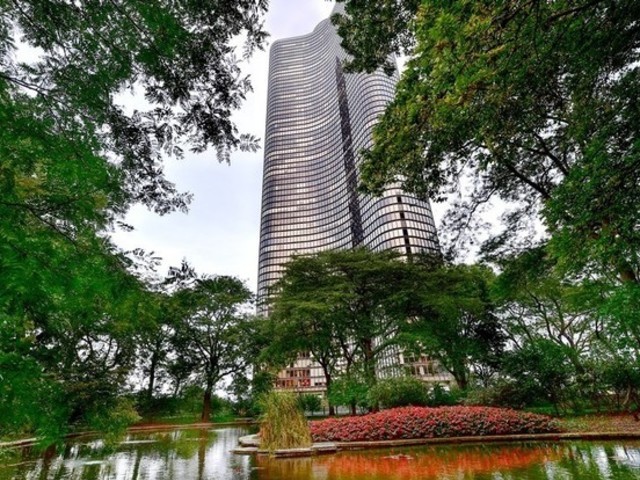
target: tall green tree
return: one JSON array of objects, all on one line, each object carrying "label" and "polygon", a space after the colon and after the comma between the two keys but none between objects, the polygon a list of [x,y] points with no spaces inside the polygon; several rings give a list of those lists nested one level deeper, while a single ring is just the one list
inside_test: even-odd
[{"label": "tall green tree", "polygon": [[[190,196],[180,193],[163,175],[162,155],[181,155],[185,147],[199,152],[210,146],[218,148],[220,159],[228,160],[231,148],[256,149],[256,138],[238,133],[229,117],[251,87],[238,64],[265,41],[260,17],[266,11],[266,1],[227,1],[196,5],[192,2],[62,2],[48,1],[0,2],[0,274],[3,280],[0,292],[0,430],[48,431],[54,436],[64,433],[66,423],[107,416],[90,413],[116,404],[135,359],[135,339],[151,310],[145,285],[132,274],[132,261],[109,241],[108,230],[118,223],[132,204],[139,202],[159,213],[186,209]],[[236,57],[233,46],[239,36],[245,36],[245,51]],[[131,108],[131,94],[142,94],[146,100],[137,108]]]},{"label": "tall green tree", "polygon": [[[349,342],[343,327],[343,319],[333,305],[326,303],[328,299],[336,298],[339,293],[335,291],[335,286],[325,263],[317,257],[296,257],[287,264],[285,272],[280,281],[274,286],[273,295],[270,299],[271,309],[268,321],[271,338],[268,346],[263,353],[264,360],[269,364],[283,366],[295,360],[300,354],[309,353],[322,369],[327,390],[331,388],[334,379],[340,371],[338,367],[343,353],[343,346]],[[330,404],[330,414],[334,414],[334,407]]]},{"label": "tall green tree", "polygon": [[396,341],[400,323],[404,318],[402,303],[407,291],[403,286],[408,282],[406,264],[398,259],[398,255],[392,252],[372,252],[365,249],[321,252],[313,256],[295,258],[289,263],[281,281],[274,287],[273,298],[274,311],[300,322],[298,326],[307,325],[322,333],[323,347],[334,351],[337,342],[342,351],[342,357],[348,368],[357,362],[362,369],[365,382],[370,385],[376,384],[376,364]]},{"label": "tall green tree", "polygon": [[468,389],[474,372],[479,376],[496,372],[499,368],[505,341],[505,334],[495,313],[493,304],[489,296],[489,286],[494,274],[487,268],[479,266],[435,264],[429,262],[426,266],[418,263],[412,265],[412,285],[406,313],[406,319],[402,331],[402,336],[408,348],[413,348],[437,360],[454,378],[461,389]]},{"label": "tall green tree", "polygon": [[204,393],[201,420],[207,422],[210,418],[211,399],[215,388],[220,386],[221,381],[249,368],[255,360],[258,348],[253,343],[257,320],[248,313],[248,308],[253,297],[251,291],[238,279],[226,276],[198,276],[182,278],[178,289],[174,294],[177,306],[174,345],[178,356],[189,358],[193,368],[192,379],[203,388]]},{"label": "tall green tree", "polygon": [[394,99],[374,131],[374,145],[365,155],[363,178],[367,191],[378,192],[388,183],[399,179],[407,190],[432,199],[441,199],[461,185],[472,185],[463,199],[455,204],[447,221],[457,231],[465,227],[482,206],[496,196],[514,205],[514,210],[505,217],[506,227],[500,243],[513,242],[513,237],[530,218],[541,218],[551,236],[550,248],[571,272],[607,274],[615,282],[631,284],[628,295],[638,298],[640,227],[639,137],[640,121],[636,99],[640,91],[640,4],[632,0],[483,1],[421,2],[410,0],[381,2],[345,0],[347,15],[336,18],[347,50],[354,55],[352,68],[369,71],[387,62],[387,54],[403,52],[410,56]]},{"label": "tall green tree", "polygon": [[569,358],[577,372],[584,371],[587,357],[597,341],[605,341],[611,334],[601,315],[598,314],[597,307],[600,302],[601,291],[599,285],[583,281],[570,282],[556,269],[557,261],[549,255],[544,247],[530,249],[516,256],[503,259],[500,264],[502,271],[492,286],[492,297],[497,307],[497,312],[503,323],[513,347],[517,349],[527,343],[534,342],[538,339],[544,339],[564,348],[565,355]]}]

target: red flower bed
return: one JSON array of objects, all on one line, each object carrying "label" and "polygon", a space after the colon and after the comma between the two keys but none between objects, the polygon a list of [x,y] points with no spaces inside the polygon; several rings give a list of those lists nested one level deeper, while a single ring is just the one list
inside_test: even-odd
[{"label": "red flower bed", "polygon": [[327,419],[309,423],[314,442],[333,441],[366,441],[425,438],[495,435],[534,433],[552,433],[561,431],[559,424],[549,417],[507,409],[484,407],[472,407],[457,406],[436,408],[418,407],[406,407],[386,410],[376,413],[360,416]]}]

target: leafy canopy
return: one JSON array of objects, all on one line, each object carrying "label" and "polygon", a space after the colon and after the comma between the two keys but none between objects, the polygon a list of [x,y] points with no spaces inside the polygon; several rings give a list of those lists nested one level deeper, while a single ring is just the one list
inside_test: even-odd
[{"label": "leafy canopy", "polygon": [[451,2],[375,1],[345,0],[347,16],[336,19],[347,50],[354,55],[353,68],[370,71],[386,62],[388,53],[407,53],[410,57],[393,101],[374,131],[374,146],[366,152],[362,172],[363,185],[368,192],[379,192],[386,184],[399,180],[408,191],[437,200],[461,189],[464,195],[453,206],[447,221],[455,240],[487,202],[496,196],[515,207],[504,218],[506,230],[489,244],[494,251],[515,246],[514,237],[531,219],[542,219],[552,238],[550,245],[569,271],[611,273],[621,281],[638,282],[639,263],[638,254],[640,215],[638,136],[640,125],[636,100],[640,91],[640,3],[630,0],[615,2],[605,0],[499,1],[460,0]]},{"label": "leafy canopy", "polygon": [[[244,59],[262,45],[267,35],[262,29],[261,16],[267,9],[267,1],[177,2],[137,2],[125,0],[115,0],[106,2],[7,1],[0,4],[0,41],[1,91],[14,96],[19,92],[29,93],[35,105],[34,121],[47,120],[57,133],[78,130],[95,142],[94,147],[114,160],[123,174],[122,183],[131,199],[142,202],[161,213],[186,206],[189,197],[178,193],[173,185],[163,177],[161,152],[180,155],[185,144],[195,151],[201,151],[210,146],[218,147],[223,159],[228,159],[228,149],[237,147],[256,148],[256,139],[250,136],[239,136],[230,118],[251,87],[247,77],[241,75],[233,43],[238,36],[245,36]],[[20,63],[15,51],[20,45],[30,47],[36,59],[29,63]],[[139,107],[129,106],[127,94],[144,94],[145,104]]]}]

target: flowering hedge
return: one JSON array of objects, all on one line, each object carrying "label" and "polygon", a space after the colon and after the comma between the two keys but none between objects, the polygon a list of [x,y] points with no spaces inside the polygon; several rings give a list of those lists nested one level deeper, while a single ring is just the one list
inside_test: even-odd
[{"label": "flowering hedge", "polygon": [[386,410],[376,413],[361,416],[334,418],[311,422],[310,427],[313,440],[317,442],[328,441],[366,441],[421,438],[449,437],[560,432],[560,425],[550,417],[500,408],[455,406],[434,408],[420,407],[406,407]]}]

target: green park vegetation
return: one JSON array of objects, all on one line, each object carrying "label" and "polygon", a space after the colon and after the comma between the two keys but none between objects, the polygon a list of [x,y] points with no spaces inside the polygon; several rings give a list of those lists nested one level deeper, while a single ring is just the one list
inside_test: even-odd
[{"label": "green park vegetation", "polygon": [[[339,405],[357,411],[408,405],[476,405],[523,408],[554,414],[621,411],[640,407],[640,80],[640,2],[575,0],[494,2],[344,1],[349,17],[335,17],[354,71],[383,69],[390,53],[405,53],[409,58],[395,97],[375,130],[373,147],[364,153],[361,190],[375,195],[400,178],[406,191],[434,201],[450,199],[452,208],[440,233],[442,255],[414,255],[404,262],[392,252],[334,251],[293,258],[271,295],[267,320],[252,315],[253,294],[233,277],[199,274],[185,262],[160,279],[155,258],[149,252],[120,250],[108,236],[135,204],[162,214],[186,210],[190,199],[163,176],[163,156],[214,148],[225,162],[234,149],[257,150],[257,138],[238,132],[229,118],[251,88],[230,48],[239,34],[245,37],[245,56],[266,43],[261,21],[268,2],[222,1],[198,3],[179,0],[172,2],[0,2],[0,438],[36,435],[48,444],[79,428],[103,429],[114,435],[141,417],[206,420],[265,414],[277,429],[299,417],[298,404],[276,395],[257,401],[273,384],[273,374],[305,352],[322,367],[331,415]],[[396,352],[427,355],[455,380],[456,388],[425,387],[408,378],[381,380],[377,367]],[[144,92],[147,105],[131,112],[116,101],[132,90]],[[503,210],[500,228],[490,235],[482,225],[494,200]],[[16,51],[28,45],[38,54],[30,64],[18,62]],[[270,412],[286,400],[291,417],[273,417]],[[308,413],[320,410],[316,399],[299,400]],[[476,248],[473,265],[463,262],[470,247]],[[215,396],[226,386],[230,401]]]},{"label": "green park vegetation", "polygon": [[[256,150],[257,139],[238,132],[229,117],[252,87],[241,73],[231,45],[244,36],[246,58],[267,38],[260,20],[267,2],[224,1],[203,5],[186,1],[145,3],[21,1],[0,3],[0,315],[0,436],[35,435],[52,442],[76,427],[120,429],[138,416],[126,396],[134,370],[144,371],[150,397],[155,393],[160,374],[169,376],[177,393],[188,383],[201,382],[203,397],[210,396],[212,383],[247,363],[228,360],[238,352],[227,350],[213,361],[209,352],[196,349],[208,333],[236,338],[251,318],[239,311],[251,295],[239,281],[223,277],[182,277],[174,286],[154,278],[155,258],[143,251],[124,252],[111,242],[109,233],[116,225],[126,229],[124,214],[135,205],[143,205],[159,214],[186,210],[191,196],[181,192],[163,175],[163,155],[182,156],[184,150],[216,149],[220,160],[227,161],[233,149]],[[146,98],[139,109],[125,108],[126,95],[135,90]]]}]

